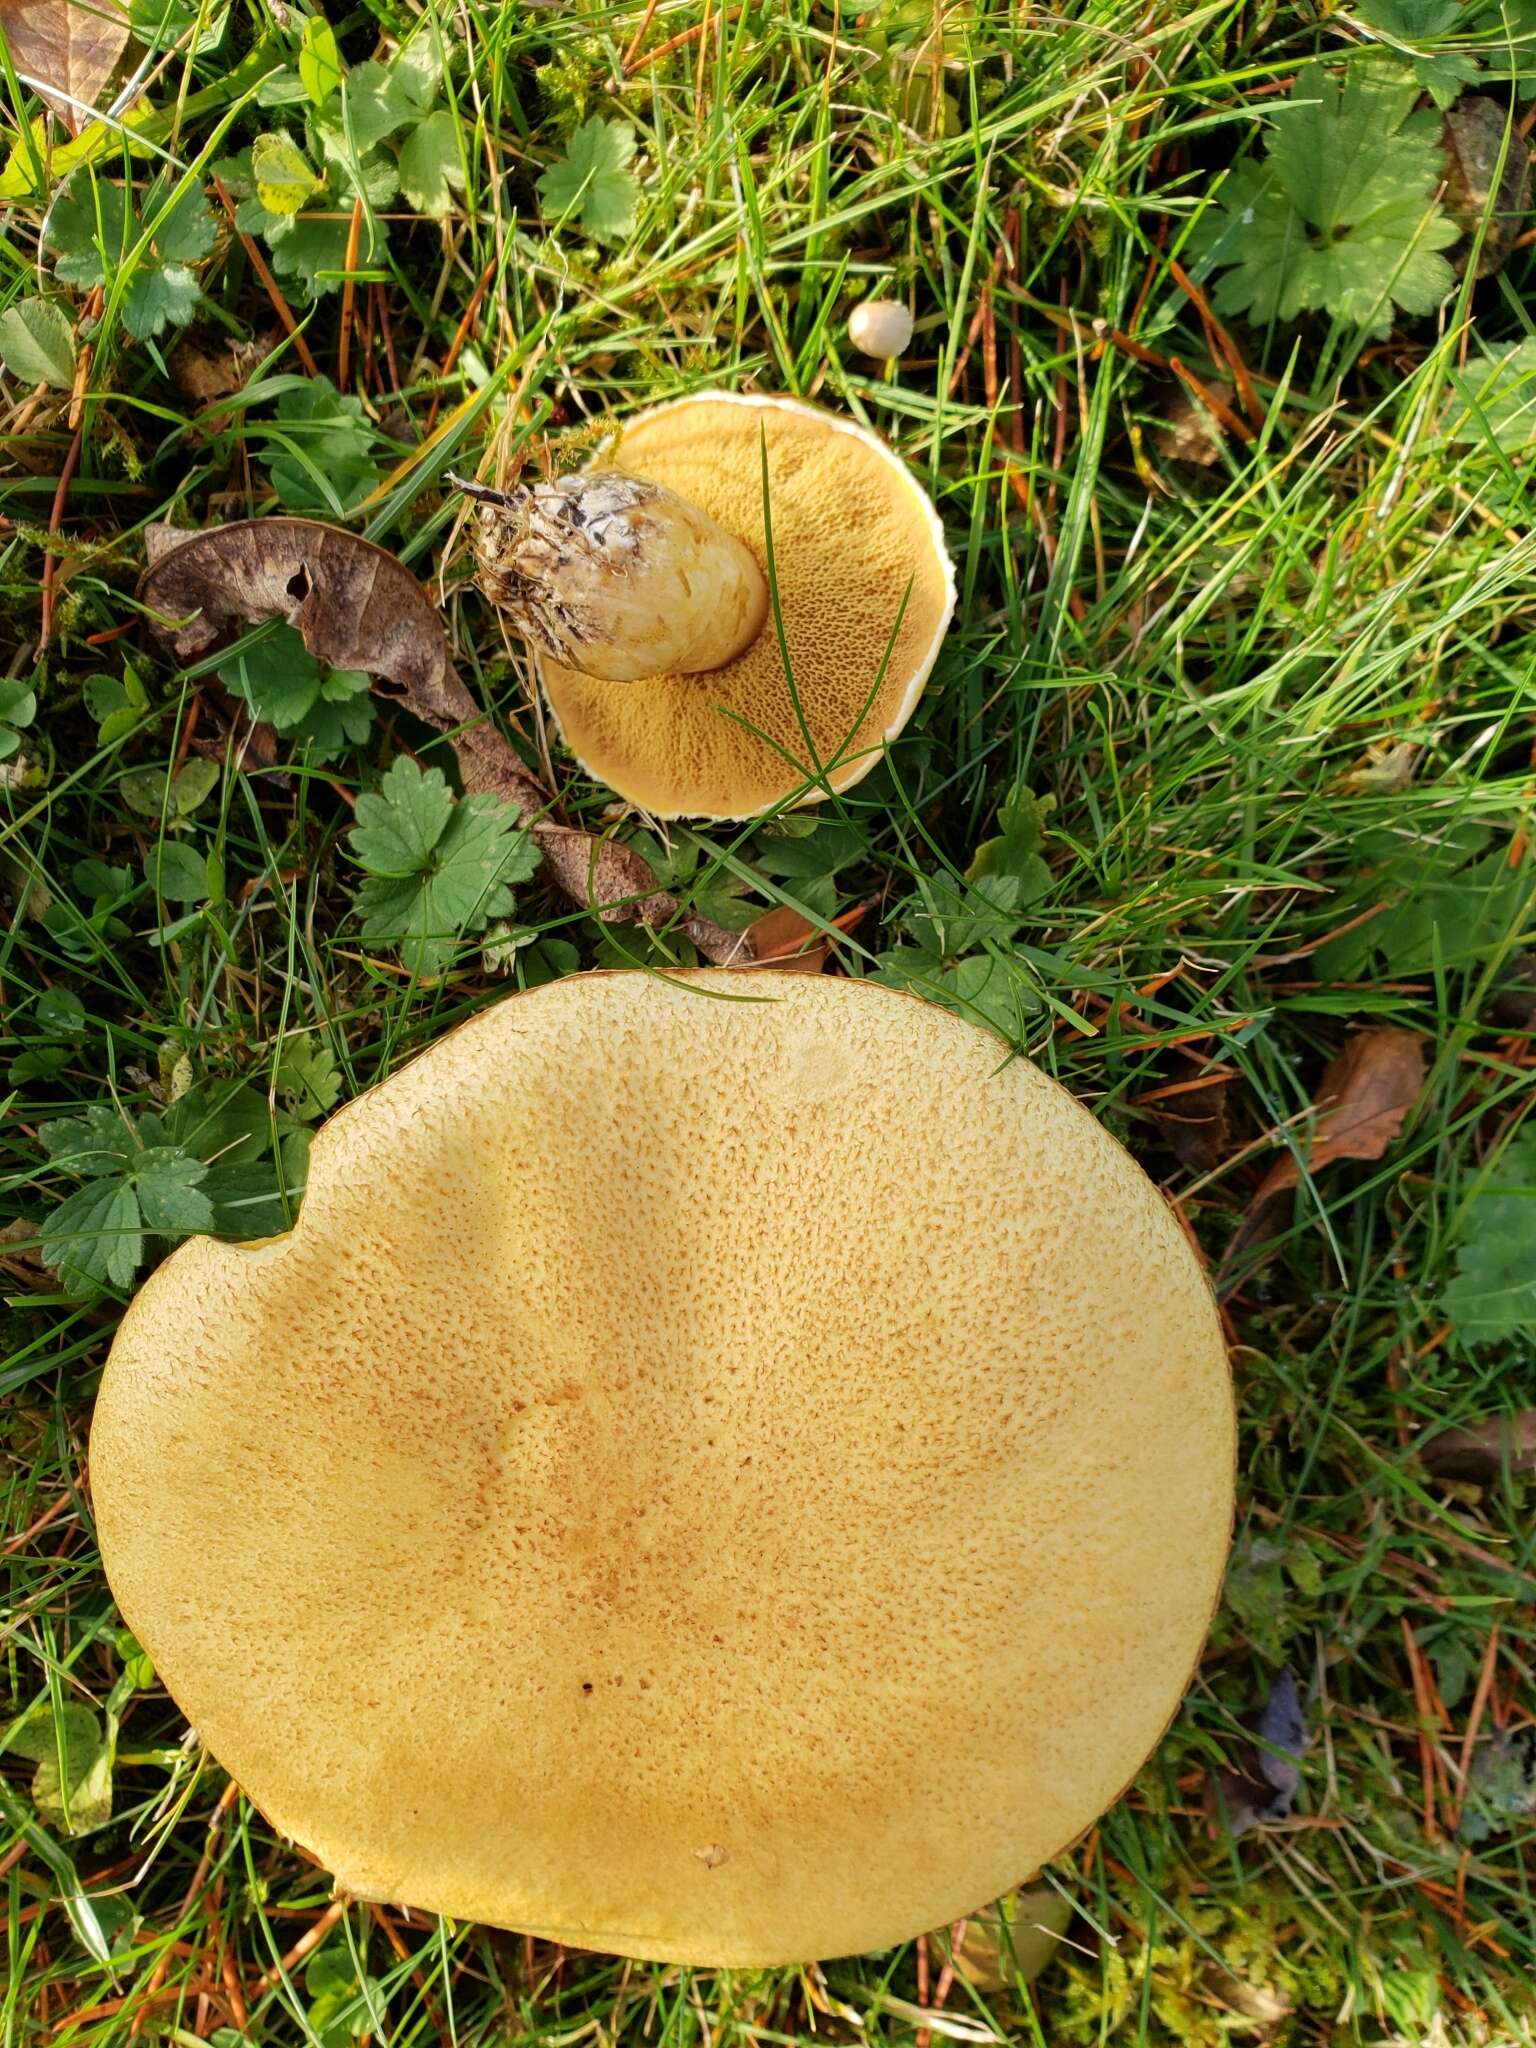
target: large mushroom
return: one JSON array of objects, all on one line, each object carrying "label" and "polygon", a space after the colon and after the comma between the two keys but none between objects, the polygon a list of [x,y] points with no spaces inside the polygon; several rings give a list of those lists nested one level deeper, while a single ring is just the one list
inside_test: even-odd
[{"label": "large mushroom", "polygon": [[1233,1400],[1212,1298],[1182,1232],[1128,1154],[1058,1085],[949,1013],[864,981],[708,971],[575,977],[499,1003],[459,1028],[324,1127],[297,1228],[254,1248],[191,1240],[141,1290],[113,1346],[94,1418],[90,1463],[102,1552],[121,1609],[196,1729],[257,1805],[359,1897],[392,1900],[645,1958],[759,1966],[882,1947],[980,1906],[1071,1842],[1128,1783],[1177,1708],[1219,1591],[1233,1499]]},{"label": "large mushroom", "polygon": [[[796,400],[710,391],[660,406],[626,422],[589,471],[502,491],[461,484],[477,502],[475,548],[482,586],[531,642],[546,700],[581,765],[620,794],[659,817],[747,818],[787,801],[813,802],[859,781],[910,717],[934,663],[954,606],[954,579],[939,520],[925,492],[882,441],[852,421]],[[777,611],[770,594],[769,524]]]}]

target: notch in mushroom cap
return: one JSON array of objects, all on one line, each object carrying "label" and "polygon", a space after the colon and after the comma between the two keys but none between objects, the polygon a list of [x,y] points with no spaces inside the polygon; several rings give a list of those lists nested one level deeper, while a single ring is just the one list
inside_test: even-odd
[{"label": "notch in mushroom cap", "polygon": [[348,1891],[667,1962],[767,1966],[884,1947],[967,1913],[1061,1850],[1124,1788],[1175,1712],[1219,1594],[1233,1502],[1232,1392],[1211,1291],[1179,1225],[1127,1153],[1062,1088],[956,1016],[865,980],[721,972],[575,976],[487,1008],[325,1125],[296,1229],[255,1249],[194,1239],[177,1250],[133,1302],[106,1363],[89,1447],[97,1532],[123,1615],[211,1751],[274,1824],[312,1851]]},{"label": "notch in mushroom cap", "polygon": [[[954,575],[936,512],[923,489],[880,439],[850,420],[795,400],[708,392],[660,406],[625,424],[591,471],[502,493],[468,486],[477,503],[475,549],[482,586],[532,643],[543,691],[567,742],[587,772],[657,817],[749,818],[786,801],[815,802],[860,780],[909,719],[935,661],[955,604]],[[764,451],[774,573],[790,668],[787,676],[769,593]]]}]

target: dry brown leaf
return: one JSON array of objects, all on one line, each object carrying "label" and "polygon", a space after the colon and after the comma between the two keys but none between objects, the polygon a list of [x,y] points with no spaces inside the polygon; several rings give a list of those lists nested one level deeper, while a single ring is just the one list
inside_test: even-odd
[{"label": "dry brown leaf", "polygon": [[178,388],[197,405],[204,408],[243,389],[251,376],[277,345],[276,335],[227,343],[216,353],[211,353],[184,336],[167,358],[167,366]]},{"label": "dry brown leaf", "polygon": [[830,943],[808,919],[787,906],[778,906],[755,919],[750,928],[755,962],[786,971],[812,973],[821,971],[830,953]]},{"label": "dry brown leaf", "polygon": [[[820,972],[829,957],[834,940],[825,932],[788,906],[780,905],[758,917],[749,928],[753,961],[787,971]],[[853,930],[872,906],[867,902],[852,906],[828,922],[839,933]]]},{"label": "dry brown leaf", "polygon": [[1226,1073],[1202,1074],[1190,1080],[1157,1089],[1138,1099],[1132,1106],[1146,1110],[1158,1127],[1159,1135],[1183,1166],[1196,1173],[1208,1173],[1228,1158],[1231,1148],[1228,1107],[1232,1076]]},{"label": "dry brown leaf", "polygon": [[[1424,1044],[1419,1034],[1395,1027],[1367,1027],[1351,1038],[1325,1071],[1315,1101],[1319,1113],[1307,1161],[1311,1173],[1338,1159],[1375,1160],[1398,1135],[1423,1086],[1425,1075]],[[1255,1203],[1297,1185],[1302,1175],[1295,1156],[1288,1152],[1270,1168],[1255,1197]]]},{"label": "dry brown leaf", "polygon": [[162,621],[155,628],[181,659],[192,660],[235,634],[241,626],[279,617],[297,628],[311,654],[335,668],[367,671],[381,692],[451,740],[466,790],[492,793],[512,803],[535,837],[553,879],[564,893],[606,922],[637,922],[676,929],[713,962],[751,958],[751,939],[682,912],[675,896],[656,889],[653,872],[638,852],[618,843],[549,819],[550,796],[488,720],[457,676],[439,615],[415,578],[392,554],[359,537],[323,523],[286,516],[236,522],[176,541],[169,532],[146,536],[150,564],[138,587],[141,600]]},{"label": "dry brown leaf", "polygon": [[1491,1008],[1492,1020],[1503,1030],[1518,1033],[1536,1031],[1536,952],[1521,952],[1508,959],[1504,966],[1501,985],[1494,996]]},{"label": "dry brown leaf", "polygon": [[91,109],[95,108],[125,48],[130,30],[127,12],[118,0],[0,0],[0,20],[14,68],[74,135],[78,135]]},{"label": "dry brown leaf", "polygon": [[[1177,392],[1170,395],[1164,408],[1164,422],[1152,435],[1153,445],[1162,458],[1210,467],[1220,460],[1226,437],[1219,419],[1189,391],[1181,385]],[[1228,382],[1212,378],[1206,382],[1206,389],[1221,403],[1230,407],[1235,399],[1235,388]]]},{"label": "dry brown leaf", "polygon": [[1526,1410],[1510,1415],[1493,1416],[1471,1424],[1453,1427],[1436,1435],[1419,1450],[1420,1461],[1437,1477],[1485,1482],[1498,1478],[1506,1469],[1515,1473],[1536,1471],[1536,1410]]},{"label": "dry brown leaf", "polygon": [[1486,214],[1488,222],[1477,266],[1476,277],[1485,278],[1501,269],[1522,226],[1530,201],[1531,165],[1530,153],[1517,124],[1506,135],[1507,109],[1491,98],[1466,94],[1445,117],[1443,135],[1446,158],[1445,210],[1463,230],[1464,239],[1451,256],[1456,273],[1463,274]]},{"label": "dry brown leaf", "polygon": [[25,1218],[15,1218],[0,1228],[0,1269],[9,1274],[12,1279],[27,1287],[56,1286],[56,1281],[42,1260],[40,1246],[40,1225]]},{"label": "dry brown leaf", "polygon": [[[1393,1026],[1371,1026],[1355,1034],[1326,1068],[1314,1102],[1318,1115],[1307,1157],[1309,1174],[1338,1159],[1373,1160],[1379,1158],[1400,1132],[1423,1087],[1425,1075],[1424,1043],[1418,1034]],[[1277,1197],[1299,1185],[1302,1171],[1293,1152],[1279,1157],[1263,1178],[1224,1254],[1219,1292],[1230,1291],[1228,1275],[1240,1255],[1253,1249],[1268,1235],[1271,1206]]]}]

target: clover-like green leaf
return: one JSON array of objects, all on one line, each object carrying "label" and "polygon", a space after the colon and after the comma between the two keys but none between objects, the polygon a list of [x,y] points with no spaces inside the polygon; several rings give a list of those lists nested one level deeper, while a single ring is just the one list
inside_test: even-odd
[{"label": "clover-like green leaf", "polygon": [[1356,62],[1339,78],[1318,62],[1302,66],[1288,102],[1277,110],[1267,159],[1238,165],[1223,186],[1219,203],[1198,222],[1191,243],[1224,273],[1214,293],[1216,308],[1264,323],[1293,320],[1304,311],[1325,311],[1372,334],[1389,330],[1394,308],[1417,314],[1432,312],[1454,285],[1454,275],[1443,253],[1461,234],[1435,198],[1443,173],[1437,117],[1411,111],[1419,81],[1403,66]]},{"label": "clover-like green leaf", "polygon": [[390,769],[379,792],[360,795],[356,807],[357,824],[349,836],[353,854],[369,874],[358,891],[357,905],[365,938],[398,943],[408,968],[421,975],[438,973],[448,964],[460,939],[482,931],[489,919],[506,916],[514,906],[513,885],[532,874],[539,860],[538,848],[511,806],[482,793],[455,801],[439,769],[423,770],[403,755]]},{"label": "clover-like green leaf", "polygon": [[550,166],[537,181],[540,201],[552,225],[575,218],[586,233],[599,240],[618,241],[633,229],[639,197],[639,185],[630,167],[635,151],[635,131],[630,123],[592,116],[570,137],[565,157]]}]

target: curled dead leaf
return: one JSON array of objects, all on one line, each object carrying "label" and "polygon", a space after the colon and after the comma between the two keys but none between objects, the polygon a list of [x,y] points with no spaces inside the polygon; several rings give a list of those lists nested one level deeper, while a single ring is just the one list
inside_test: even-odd
[{"label": "curled dead leaf", "polygon": [[1536,1471],[1536,1410],[1529,1409],[1510,1415],[1499,1415],[1447,1429],[1426,1442],[1419,1451],[1420,1460],[1435,1477],[1486,1482],[1499,1478],[1504,1472],[1519,1473]]},{"label": "curled dead leaf", "polygon": [[1216,1071],[1159,1087],[1136,1099],[1133,1107],[1146,1110],[1155,1122],[1160,1136],[1182,1165],[1196,1173],[1210,1172],[1229,1156],[1231,1145],[1228,1106],[1234,1076],[1228,1071]]},{"label": "curled dead leaf", "polygon": [[130,36],[128,14],[117,0],[39,0],[4,0],[0,18],[13,65],[25,85],[29,83],[75,137],[99,101]]},{"label": "curled dead leaf", "polygon": [[[1418,1034],[1398,1027],[1373,1026],[1356,1033],[1326,1068],[1315,1099],[1317,1118],[1306,1161],[1309,1175],[1338,1159],[1372,1160],[1380,1158],[1399,1134],[1422,1090],[1425,1077],[1424,1042]],[[1302,1169],[1295,1154],[1288,1151],[1275,1161],[1256,1190],[1222,1260],[1224,1275],[1241,1255],[1263,1241],[1269,1230],[1269,1213],[1276,1198],[1299,1185]]]},{"label": "curled dead leaf", "polygon": [[553,880],[568,897],[607,922],[634,922],[676,929],[713,962],[751,958],[750,940],[682,910],[675,896],[656,889],[651,868],[638,853],[618,842],[558,823],[547,815],[552,799],[490,722],[456,674],[439,614],[411,572],[385,549],[325,523],[282,516],[242,521],[187,537],[165,529],[145,538],[149,563],[138,590],[159,635],[182,660],[194,660],[249,625],[278,617],[298,630],[311,654],[335,668],[368,672],[381,693],[451,740],[466,790],[488,792],[511,803],[536,839]]},{"label": "curled dead leaf", "polygon": [[[1326,1068],[1315,1099],[1319,1115],[1307,1159],[1311,1173],[1338,1159],[1375,1160],[1397,1136],[1423,1088],[1425,1073],[1424,1045],[1420,1035],[1394,1026],[1369,1027],[1355,1034]],[[1271,1168],[1259,1190],[1260,1197],[1297,1185],[1301,1176],[1296,1158],[1288,1152]]]},{"label": "curled dead leaf", "polygon": [[[793,972],[820,972],[830,956],[833,942],[824,931],[789,906],[780,905],[758,917],[749,928],[753,962]],[[839,931],[850,931],[860,922],[870,905],[858,904],[829,922]]]},{"label": "curled dead leaf", "polygon": [[1476,272],[1477,278],[1489,277],[1501,269],[1523,224],[1530,203],[1531,157],[1517,121],[1512,123],[1507,107],[1492,98],[1468,93],[1445,116],[1442,139],[1446,157],[1445,210],[1462,229],[1464,238],[1450,257],[1457,274],[1464,273],[1478,234],[1487,220]]}]

